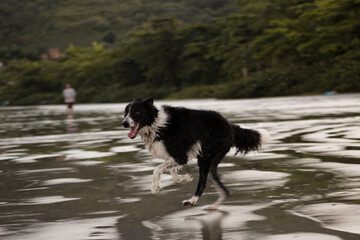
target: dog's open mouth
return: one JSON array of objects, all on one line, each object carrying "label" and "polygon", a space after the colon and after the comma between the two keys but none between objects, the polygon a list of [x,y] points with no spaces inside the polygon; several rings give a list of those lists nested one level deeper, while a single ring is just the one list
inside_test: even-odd
[{"label": "dog's open mouth", "polygon": [[136,137],[136,136],[138,132],[140,123],[139,125],[139,123],[134,127],[130,127],[130,131],[127,136],[132,139]]}]

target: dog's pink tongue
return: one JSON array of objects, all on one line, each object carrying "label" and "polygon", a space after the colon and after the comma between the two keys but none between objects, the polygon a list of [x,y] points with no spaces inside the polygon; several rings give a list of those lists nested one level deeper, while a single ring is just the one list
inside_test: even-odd
[{"label": "dog's pink tongue", "polygon": [[127,136],[130,138],[134,138],[136,136],[137,130],[135,127],[133,128],[132,128],[130,132],[129,132]]},{"label": "dog's pink tongue", "polygon": [[136,136],[139,126],[138,124],[137,126],[136,126],[132,128],[131,129],[127,136],[130,138],[134,138]]}]

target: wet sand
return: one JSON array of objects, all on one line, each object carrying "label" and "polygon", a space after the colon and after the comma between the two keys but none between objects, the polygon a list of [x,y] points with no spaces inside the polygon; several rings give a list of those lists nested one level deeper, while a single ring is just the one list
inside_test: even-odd
[{"label": "wet sand", "polygon": [[72,240],[95,239],[198,239],[285,240],[289,239],[323,240],[360,240],[360,94],[346,95],[272,98],[218,101],[214,100],[197,100],[157,102],[158,105],[166,104],[219,111],[232,122],[246,127],[267,129],[272,134],[272,139],[261,152],[244,156],[233,156],[235,151],[231,150],[219,167],[219,172],[231,194],[229,200],[217,211],[204,211],[205,206],[214,202],[217,196],[211,183],[195,207],[185,209],[180,202],[192,196],[198,178],[196,160],[183,168],[182,172],[191,174],[194,178],[193,182],[181,184],[174,183],[169,175],[163,175],[160,193],[155,195],[150,192],[152,171],[162,161],[149,155],[140,139],[131,140],[126,137],[127,131],[120,126],[125,104],[87,104],[74,106],[74,119],[67,119],[65,106],[0,107],[0,239],[45,239],[61,239]]}]

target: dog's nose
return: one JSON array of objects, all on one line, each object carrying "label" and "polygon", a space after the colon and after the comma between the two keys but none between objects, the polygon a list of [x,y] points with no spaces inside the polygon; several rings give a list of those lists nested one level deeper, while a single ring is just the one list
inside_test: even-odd
[{"label": "dog's nose", "polygon": [[123,127],[128,128],[130,127],[129,122],[127,120],[123,120],[122,123]]}]

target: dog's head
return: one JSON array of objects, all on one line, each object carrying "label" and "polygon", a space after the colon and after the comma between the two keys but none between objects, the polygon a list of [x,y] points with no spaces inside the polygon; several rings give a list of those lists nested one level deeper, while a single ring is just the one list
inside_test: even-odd
[{"label": "dog's head", "polygon": [[139,130],[145,126],[150,126],[153,122],[155,119],[157,112],[157,108],[153,105],[154,97],[150,98],[145,100],[139,99],[134,101],[130,103],[126,106],[124,116],[124,120],[122,121],[122,125],[126,128],[130,128],[130,132],[128,133],[128,137],[132,139],[136,137]]}]

